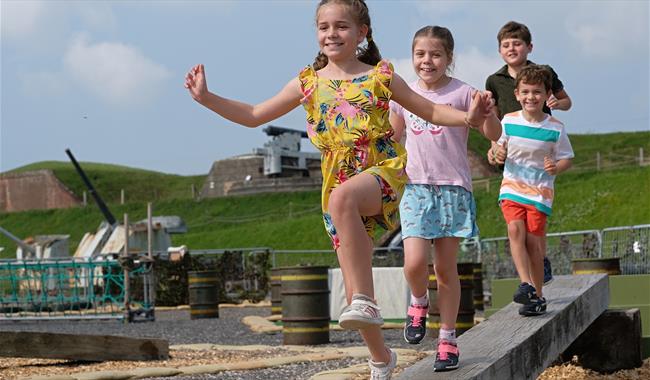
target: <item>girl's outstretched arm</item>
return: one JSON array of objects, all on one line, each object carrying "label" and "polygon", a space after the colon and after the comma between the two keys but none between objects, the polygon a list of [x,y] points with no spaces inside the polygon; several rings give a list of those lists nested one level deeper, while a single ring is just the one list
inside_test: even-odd
[{"label": "girl's outstretched arm", "polygon": [[289,112],[299,105],[302,97],[299,81],[297,77],[293,79],[279,92],[269,99],[256,105],[252,105],[234,100],[224,98],[208,91],[204,67],[201,63],[191,69],[186,76],[185,81],[185,86],[194,100],[225,118],[233,122],[252,128],[259,126],[275,119]]},{"label": "girl's outstretched arm", "polygon": [[406,109],[421,118],[434,124],[448,126],[470,126],[477,127],[483,123],[490,107],[491,98],[489,93],[476,93],[473,98],[468,112],[463,112],[446,105],[435,104],[413,91],[399,75],[394,74],[390,85],[393,100],[401,105]]}]

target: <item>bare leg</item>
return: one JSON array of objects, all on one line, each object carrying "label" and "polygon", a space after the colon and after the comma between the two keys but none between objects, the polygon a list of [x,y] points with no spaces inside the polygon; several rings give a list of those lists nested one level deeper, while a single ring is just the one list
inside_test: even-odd
[{"label": "bare leg", "polygon": [[438,287],[438,307],[440,312],[441,324],[441,328],[448,330],[454,330],[459,308],[461,292],[459,279],[457,269],[457,253],[460,239],[453,237],[434,239],[435,251],[435,270]]},{"label": "bare leg", "polygon": [[[332,191],[329,201],[328,209],[339,238],[340,244],[337,255],[344,279],[347,300],[349,305],[353,294],[362,294],[374,299],[374,291],[372,273],[372,254],[373,244],[366,231],[361,216],[381,215],[382,209],[381,192],[379,184],[373,175],[361,173],[340,185]],[[367,345],[373,361],[380,362],[388,362],[390,357],[386,348],[381,328],[378,326],[369,328],[359,331]]]},{"label": "bare leg", "polygon": [[526,236],[527,234],[524,220],[513,220],[508,225],[508,234],[513,261],[519,276],[521,282],[532,283],[530,276],[529,265],[529,258],[526,245]]},{"label": "bare leg", "polygon": [[416,297],[421,297],[425,296],[428,290],[428,279],[429,275],[428,271],[429,257],[431,246],[430,240],[416,237],[410,237],[404,240],[404,274],[412,294]]},{"label": "bare leg", "polygon": [[541,248],[545,246],[545,237],[534,235],[530,233],[527,233],[526,240],[526,244],[528,252],[528,258],[529,272],[532,283],[536,290],[538,297],[542,297],[542,294],[544,271],[543,261],[544,257],[544,253]]}]

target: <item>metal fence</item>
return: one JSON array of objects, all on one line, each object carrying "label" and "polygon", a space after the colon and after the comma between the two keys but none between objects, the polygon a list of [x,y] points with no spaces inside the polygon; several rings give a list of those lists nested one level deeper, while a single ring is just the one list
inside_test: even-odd
[{"label": "metal fence", "polygon": [[601,257],[620,257],[621,270],[623,274],[639,274],[650,273],[650,224],[631,226],[607,228],[602,230],[602,234]]},{"label": "metal fence", "polygon": [[[141,313],[152,315],[153,306],[149,299],[150,293],[152,263],[134,260],[127,263],[121,263],[113,257],[104,256],[93,260],[69,258],[62,259],[18,260],[0,260],[0,320],[55,319],[132,319]],[[128,281],[125,281],[125,264],[128,269]]]}]

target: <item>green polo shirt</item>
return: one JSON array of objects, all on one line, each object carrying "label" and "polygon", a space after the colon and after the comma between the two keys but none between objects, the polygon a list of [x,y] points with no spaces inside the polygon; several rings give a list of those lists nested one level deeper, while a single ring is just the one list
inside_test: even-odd
[{"label": "green polo shirt", "polygon": [[[514,94],[515,84],[515,79],[509,74],[507,65],[504,65],[502,68],[487,78],[485,87],[487,91],[491,91],[499,112],[500,119],[507,114],[516,111],[521,110],[521,105],[516,99]],[[552,77],[552,84],[551,88],[554,95],[563,89],[563,85],[555,71],[549,65],[542,65],[551,71]],[[546,114],[551,114],[551,111],[545,104],[543,110]],[[527,60],[527,64],[535,64]]]}]

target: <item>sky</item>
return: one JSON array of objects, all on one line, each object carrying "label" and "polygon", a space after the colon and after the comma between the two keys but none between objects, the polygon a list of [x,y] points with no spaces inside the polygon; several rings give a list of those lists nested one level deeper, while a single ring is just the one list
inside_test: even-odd
[{"label": "sky", "polygon": [[[60,1],[0,0],[1,31],[0,73],[0,173],[38,161],[68,161],[64,151],[69,147],[79,161],[110,163],[181,175],[206,174],[215,160],[250,153],[270,139],[261,129],[249,129],[230,122],[194,102],[183,87],[185,73],[195,64],[205,64],[209,89],[219,95],[255,104],[275,94],[305,66],[312,63],[318,49],[315,26],[316,1],[306,0],[99,1]],[[529,57],[534,62],[552,65],[573,101],[571,111],[555,113],[571,134],[650,130],[649,2],[645,0],[623,1],[408,1],[368,0],[375,40],[383,57],[394,63],[397,73],[409,81],[415,79],[411,64],[411,36],[425,24],[449,27],[455,39],[455,64],[453,76],[483,90],[486,77],[503,66],[495,37],[500,27],[511,19],[528,25],[533,35],[533,50]],[[304,130],[305,112],[299,108],[269,124]],[[316,151],[307,140],[303,140],[303,150]]]}]

